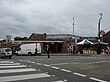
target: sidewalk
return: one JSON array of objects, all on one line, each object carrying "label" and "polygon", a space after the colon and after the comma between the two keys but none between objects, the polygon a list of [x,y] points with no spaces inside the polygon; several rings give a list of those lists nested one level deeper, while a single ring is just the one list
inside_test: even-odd
[{"label": "sidewalk", "polygon": [[[68,53],[50,53],[50,56],[110,56],[110,54],[74,54],[72,55]],[[46,53],[42,53],[41,56],[46,56],[48,54]]]}]

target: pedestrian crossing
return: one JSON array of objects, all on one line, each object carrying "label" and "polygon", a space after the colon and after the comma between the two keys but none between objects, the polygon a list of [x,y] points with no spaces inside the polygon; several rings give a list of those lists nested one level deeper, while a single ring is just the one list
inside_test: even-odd
[{"label": "pedestrian crossing", "polygon": [[[28,80],[32,80],[35,79],[33,80],[41,79],[46,78],[44,79],[49,79],[53,78],[52,75],[47,74],[49,73],[43,73],[40,71],[41,72],[37,72],[38,70],[31,67],[29,67],[26,65],[22,65],[19,63],[14,63],[13,61],[3,60],[5,61],[0,61],[0,82],[13,82],[11,81],[15,82],[16,80],[16,82],[23,81],[23,82]],[[57,79],[49,81],[52,82],[63,82],[65,81],[59,80],[55,80]],[[34,81],[37,82],[41,82],[39,81]]]}]

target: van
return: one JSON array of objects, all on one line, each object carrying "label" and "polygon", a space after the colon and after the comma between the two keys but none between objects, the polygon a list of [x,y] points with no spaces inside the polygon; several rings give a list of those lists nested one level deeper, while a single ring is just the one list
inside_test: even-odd
[{"label": "van", "polygon": [[[41,49],[38,49],[41,47],[40,43],[35,44],[37,43],[32,43],[30,44],[22,44],[16,52],[17,55],[29,55],[29,56],[33,55],[37,55],[37,53],[41,53]],[[37,47],[38,46],[40,47]]]},{"label": "van", "polygon": [[0,57],[4,58],[8,58],[11,59],[12,55],[12,49],[10,48],[0,48]]},{"label": "van", "polygon": [[42,53],[41,50],[41,44],[39,43],[37,43],[37,55],[40,55]]}]

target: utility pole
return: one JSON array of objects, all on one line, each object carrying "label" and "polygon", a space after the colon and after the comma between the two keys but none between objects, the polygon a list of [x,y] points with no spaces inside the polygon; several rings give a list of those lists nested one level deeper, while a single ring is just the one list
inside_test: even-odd
[{"label": "utility pole", "polygon": [[102,17],[102,13],[99,14],[100,16],[98,23],[98,47],[97,54],[101,54],[100,43],[100,24]]}]

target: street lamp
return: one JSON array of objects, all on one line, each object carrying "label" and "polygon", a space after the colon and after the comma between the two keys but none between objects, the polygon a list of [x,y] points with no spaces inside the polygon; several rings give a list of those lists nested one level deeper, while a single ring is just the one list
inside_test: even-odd
[{"label": "street lamp", "polygon": [[100,24],[102,17],[102,13],[99,14],[100,16],[98,23],[98,47],[97,54],[101,54],[100,45]]},{"label": "street lamp", "polygon": [[77,41],[75,36],[74,35],[74,31],[75,33],[74,28],[74,21],[75,23],[74,18],[73,16],[73,35],[74,43],[78,42]]},{"label": "street lamp", "polygon": [[74,16],[73,18],[73,38],[74,36]]}]

